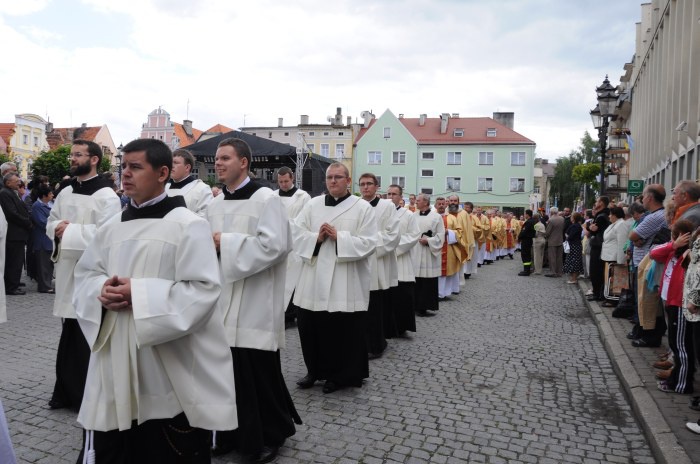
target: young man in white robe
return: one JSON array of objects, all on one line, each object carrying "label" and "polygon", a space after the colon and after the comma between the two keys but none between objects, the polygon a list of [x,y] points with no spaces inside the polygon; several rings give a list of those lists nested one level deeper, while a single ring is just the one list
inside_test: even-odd
[{"label": "young man in white robe", "polygon": [[283,378],[279,350],[285,346],[284,326],[286,259],[292,247],[292,240],[286,211],[280,197],[271,190],[248,176],[252,157],[251,149],[245,141],[233,137],[220,141],[216,152],[215,167],[219,182],[224,183],[223,192],[209,206],[207,214],[213,233],[213,241],[218,252],[222,286],[219,306],[224,318],[224,326],[233,361],[239,428],[231,432],[217,432],[214,445],[214,455],[224,454],[236,449],[252,463],[268,462],[274,459],[285,440],[296,432],[294,422],[301,423]]},{"label": "young man in white robe", "polygon": [[421,233],[418,243],[414,249],[414,257],[418,265],[416,276],[416,314],[420,317],[432,316],[427,311],[438,311],[438,278],[441,274],[442,266],[442,250],[445,237],[445,229],[442,217],[437,213],[431,210],[429,195],[421,193],[417,197],[416,203],[418,210],[418,226]]},{"label": "young man in white robe", "polygon": [[125,194],[132,200],[126,209],[99,228],[75,268],[76,285],[74,299],[78,320],[92,351],[84,397],[77,420],[86,430],[84,448],[78,461],[105,463],[209,463],[211,459],[211,430],[230,430],[237,426],[232,362],[224,331],[222,316],[217,307],[220,290],[219,270],[216,265],[216,252],[208,222],[188,210],[181,196],[168,197],[165,189],[172,163],[171,151],[161,140],[137,139],[124,146],[122,177]]},{"label": "young man in white robe", "polygon": [[74,272],[76,264],[93,238],[98,228],[121,211],[121,203],[109,180],[96,172],[103,155],[100,146],[91,141],[75,140],[71,146],[70,161],[70,174],[74,177],[55,199],[47,221],[46,234],[54,243],[51,259],[55,262],[56,285],[53,312],[54,316],[62,318],[62,330],[56,356],[56,382],[49,405],[50,409],[69,408],[77,411],[81,405],[90,355],[90,350],[76,319],[76,311],[72,301],[75,281]]},{"label": "young man in white robe", "polygon": [[195,177],[191,172],[194,167],[195,159],[191,152],[185,149],[178,149],[173,152],[173,167],[170,180],[166,186],[168,195],[173,196],[179,195],[183,196],[188,209],[192,211],[200,217],[206,217],[206,211],[207,207],[213,198],[212,189],[205,183],[201,180]]},{"label": "young man in white robe", "polygon": [[[290,224],[299,213],[303,207],[311,198],[308,193],[298,188],[294,184],[294,172],[288,167],[282,167],[277,172],[277,181],[279,189],[274,191],[281,199],[283,204],[286,209]],[[287,257],[287,270],[285,288],[285,300],[286,304],[285,319],[285,328],[291,327],[295,324],[298,311],[298,307],[293,304],[292,299],[293,294],[301,269],[301,260],[296,253],[292,250]]]},{"label": "young man in white robe", "polygon": [[421,234],[418,225],[417,215],[406,208],[401,207],[400,203],[404,192],[400,185],[395,184],[388,187],[387,195],[393,203],[396,210],[396,216],[399,222],[400,241],[395,251],[397,259],[398,281],[398,286],[390,288],[389,304],[385,305],[385,310],[391,311],[396,322],[396,328],[400,337],[404,337],[407,331],[416,332],[415,311],[415,284],[416,266],[412,257],[412,250],[416,247]]},{"label": "young man in white robe", "polygon": [[375,252],[378,234],[374,211],[370,204],[348,192],[351,180],[347,167],[340,163],[333,163],[326,169],[327,194],[312,198],[304,207],[293,223],[294,248],[302,260],[302,269],[294,296],[294,303],[299,306],[298,325],[303,356],[308,372],[297,384],[301,388],[311,388],[317,380],[324,380],[323,393],[331,393],[344,386],[361,387],[363,379],[369,377],[369,372],[365,331],[371,276],[370,255]]},{"label": "young man in white robe", "polygon": [[360,191],[363,199],[373,207],[378,230],[376,251],[370,258],[372,280],[370,284],[370,296],[367,317],[367,332],[368,356],[370,360],[381,357],[387,345],[386,338],[393,338],[399,336],[393,312],[385,309],[390,287],[398,287],[398,274],[395,250],[400,241],[399,228],[399,223],[395,215],[395,207],[390,200],[381,199],[377,196],[378,180],[374,174],[364,172],[359,179]]}]

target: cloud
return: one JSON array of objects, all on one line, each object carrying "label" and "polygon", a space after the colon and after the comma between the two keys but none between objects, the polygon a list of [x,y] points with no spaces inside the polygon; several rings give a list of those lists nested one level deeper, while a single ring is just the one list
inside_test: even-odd
[{"label": "cloud", "polygon": [[50,0],[23,0],[19,1],[15,0],[0,0],[0,16],[4,15],[9,16],[21,16],[35,13],[44,9],[49,4]]}]

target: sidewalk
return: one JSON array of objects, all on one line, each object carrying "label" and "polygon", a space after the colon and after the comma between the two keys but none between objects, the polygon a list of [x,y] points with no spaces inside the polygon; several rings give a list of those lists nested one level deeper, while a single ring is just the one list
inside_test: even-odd
[{"label": "sidewalk", "polygon": [[[697,421],[700,416],[700,412],[691,410],[688,406],[691,396],[674,393],[666,393],[658,390],[655,375],[656,370],[651,365],[658,359],[657,354],[668,348],[665,337],[660,349],[634,348],[626,335],[632,329],[632,324],[626,319],[612,318],[612,308],[603,308],[595,301],[586,301],[585,294],[591,287],[589,280],[579,280],[579,285],[582,296],[598,328],[601,338],[616,372],[620,379],[630,403],[651,447],[653,453],[658,463],[673,464],[700,463],[700,437],[686,429],[685,424],[689,421]],[[696,382],[694,395],[700,395],[700,383]]]}]

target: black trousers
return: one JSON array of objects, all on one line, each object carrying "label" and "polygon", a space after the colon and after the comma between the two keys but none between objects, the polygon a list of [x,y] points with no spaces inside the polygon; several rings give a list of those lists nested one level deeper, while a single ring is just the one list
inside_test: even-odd
[{"label": "black trousers", "polygon": [[53,278],[54,264],[51,258],[52,251],[37,250],[33,253],[35,262],[34,271],[34,277],[37,282],[37,287],[39,292],[44,292],[53,289]]},{"label": "black trousers", "polygon": [[[390,308],[394,316],[394,320],[396,324],[396,331],[400,335],[407,331],[416,332],[416,318],[414,309],[415,305],[415,282],[400,282],[397,287],[392,287],[388,292],[385,309]],[[385,334],[387,333],[385,324]]]},{"label": "black trousers", "polygon": [[77,411],[81,406],[85,385],[90,355],[90,348],[76,319],[64,318],[57,352],[56,367],[56,381],[52,397],[52,401]]},{"label": "black trousers", "polygon": [[521,242],[521,256],[523,263],[524,267],[531,267],[533,263],[533,254],[532,256],[533,248],[533,239],[522,239]]},{"label": "black trousers", "polygon": [[692,346],[693,337],[687,321],[682,313],[682,308],[675,306],[666,306],[665,308],[668,324],[668,342],[674,356],[674,366],[670,377],[666,383],[678,393],[693,393],[693,379],[695,368],[695,359]]},{"label": "black trousers", "polygon": [[425,314],[426,310],[437,311],[439,308],[438,293],[438,277],[430,278],[424,278],[416,277],[415,288],[415,311],[420,314]]},{"label": "black trousers", "polygon": [[25,259],[25,241],[14,241],[6,241],[5,258],[5,264],[4,277],[5,289],[7,293],[13,292],[18,289],[20,284],[22,271]]},{"label": "black trousers", "polygon": [[366,331],[367,343],[367,353],[380,354],[385,350],[387,343],[384,333],[384,296],[382,290],[370,291],[370,295],[366,321],[367,323]]},{"label": "black trousers", "polygon": [[604,263],[601,258],[602,247],[591,247],[590,256],[590,264],[589,275],[591,280],[593,295],[602,299],[604,292]]},{"label": "black trousers", "polygon": [[[139,425],[134,421],[130,429],[122,431],[116,430],[105,432],[88,432],[93,434],[93,448],[95,452],[95,462],[102,464],[207,464],[211,463],[211,431],[191,427],[183,412],[171,419],[157,419],[149,420]],[[85,450],[85,431],[83,437],[83,447],[76,463],[82,464]]]}]

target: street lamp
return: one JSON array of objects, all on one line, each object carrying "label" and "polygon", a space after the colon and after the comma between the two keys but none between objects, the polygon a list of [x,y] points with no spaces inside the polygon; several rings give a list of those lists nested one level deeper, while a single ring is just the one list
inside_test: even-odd
[{"label": "street lamp", "polygon": [[616,103],[618,98],[615,89],[610,83],[607,74],[602,85],[596,88],[597,98],[598,103],[594,109],[590,111],[590,114],[593,125],[598,131],[601,159],[600,184],[600,194],[603,195],[605,191],[605,159],[606,153],[609,123],[614,116]]},{"label": "street lamp", "polygon": [[119,189],[121,189],[122,171],[123,146],[120,142],[120,144],[118,148],[117,146],[118,153],[114,156],[117,160],[118,164],[118,177],[117,184]]}]

